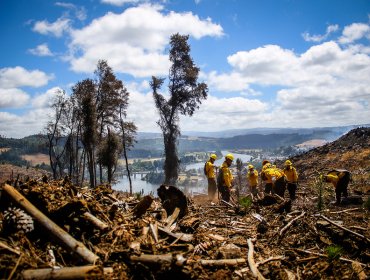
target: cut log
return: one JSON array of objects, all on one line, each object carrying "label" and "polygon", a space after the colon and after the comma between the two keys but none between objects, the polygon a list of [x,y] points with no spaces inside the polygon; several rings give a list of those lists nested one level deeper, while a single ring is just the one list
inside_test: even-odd
[{"label": "cut log", "polygon": [[53,236],[58,240],[65,246],[70,250],[80,256],[82,259],[88,263],[96,263],[99,259],[99,257],[85,247],[83,243],[76,240],[70,235],[60,227],[47,217],[33,205],[21,194],[17,190],[11,186],[7,184],[3,185],[3,190],[20,206],[25,210],[44,228]]},{"label": "cut log", "polygon": [[109,229],[109,226],[105,223],[90,213],[89,212],[85,212],[83,215],[83,217],[94,225],[98,228],[103,231],[107,231],[105,230]]},{"label": "cut log", "polygon": [[32,269],[26,270],[21,273],[24,280],[33,279],[33,280],[60,279],[87,279],[93,276],[94,279],[102,278],[108,277],[108,275],[113,273],[113,268],[106,268],[102,269],[100,266],[88,265],[90,266],[69,267],[54,269],[50,268],[40,269]]},{"label": "cut log", "polygon": [[150,207],[153,201],[153,199],[151,196],[147,195],[148,196],[143,197],[143,199],[134,207],[132,211],[135,217],[140,218],[143,216]]},{"label": "cut log", "polygon": [[174,263],[178,266],[182,266],[187,260],[180,254],[175,255],[175,256],[171,254],[157,255],[141,254],[143,255],[137,256],[131,256],[130,259],[133,262],[139,262],[151,264],[158,264],[167,263],[169,264]]}]

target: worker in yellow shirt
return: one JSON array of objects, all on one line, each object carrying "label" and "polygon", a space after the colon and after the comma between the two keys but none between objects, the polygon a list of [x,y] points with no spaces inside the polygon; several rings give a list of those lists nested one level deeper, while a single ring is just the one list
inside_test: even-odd
[{"label": "worker in yellow shirt", "polygon": [[348,196],[348,185],[350,181],[351,177],[351,175],[350,171],[345,170],[341,169],[338,169],[330,171],[324,177],[324,182],[330,182],[334,186],[336,195],[336,200],[335,204],[338,205],[341,203],[341,198],[342,194],[346,199]]},{"label": "worker in yellow shirt", "polygon": [[271,167],[272,166],[270,162],[271,161],[265,160],[262,162],[262,166],[261,173],[260,172],[261,179],[264,184],[264,192],[268,194],[273,192],[272,187],[273,184],[272,183],[271,179],[268,179],[265,174],[265,171],[266,169]]},{"label": "worker in yellow shirt", "polygon": [[217,155],[215,154],[211,154],[209,159],[205,164],[204,171],[208,181],[208,196],[211,202],[212,201],[215,199],[215,195],[217,190],[216,181],[216,174],[215,169],[217,168],[214,164],[215,160],[217,159]]},{"label": "worker in yellow shirt", "polygon": [[286,160],[284,164],[284,168],[283,171],[286,177],[287,181],[287,187],[290,197],[291,200],[294,200],[296,198],[296,194],[298,179],[298,174],[295,167],[293,167],[292,163],[290,160]]},{"label": "worker in yellow shirt", "polygon": [[271,182],[271,192],[276,194],[282,197],[284,197],[284,195],[286,187],[286,178],[284,172],[280,169],[271,165],[265,168],[263,172],[264,176],[264,180],[268,182]]},{"label": "worker in yellow shirt", "polygon": [[231,191],[233,183],[233,176],[231,172],[230,167],[231,166],[234,159],[234,157],[232,154],[228,154],[225,156],[225,160],[223,163],[220,168],[219,173],[217,180],[217,183],[218,189],[221,195],[221,199],[227,202],[229,202],[230,201]]},{"label": "worker in yellow shirt", "polygon": [[248,184],[251,192],[253,196],[256,196],[257,194],[258,176],[258,171],[254,169],[254,166],[250,164],[248,165],[247,180]]}]

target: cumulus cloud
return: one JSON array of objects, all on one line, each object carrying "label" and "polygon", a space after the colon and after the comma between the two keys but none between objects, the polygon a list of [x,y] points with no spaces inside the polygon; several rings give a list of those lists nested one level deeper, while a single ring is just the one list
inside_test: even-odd
[{"label": "cumulus cloud", "polygon": [[34,96],[32,102],[32,107],[35,108],[47,108],[51,106],[53,101],[57,94],[57,93],[61,91],[62,89],[58,87],[54,87],[46,91],[45,93]]},{"label": "cumulus cloud", "polygon": [[[323,126],[367,123],[370,118],[370,86],[369,82],[370,72],[369,46],[357,45],[341,45],[334,41],[328,41],[313,46],[300,54],[276,45],[268,45],[254,49],[236,52],[228,57],[228,62],[233,68],[229,73],[220,73],[212,72],[205,74],[207,82],[214,90],[224,92],[230,91],[239,92],[246,90],[251,90],[255,87],[268,89],[275,88],[276,95],[270,101],[268,109],[260,120],[265,120],[263,126],[284,126],[288,125],[298,127]],[[367,28],[356,25],[350,25],[343,34],[347,34],[348,43],[365,36]],[[261,95],[261,100],[266,97],[266,93]]]},{"label": "cumulus cloud", "polygon": [[32,49],[29,49],[29,52],[34,55],[39,56],[53,56],[52,52],[49,49],[47,44],[46,43],[38,45],[36,48]]},{"label": "cumulus cloud", "polygon": [[70,25],[71,24],[70,19],[61,17],[55,21],[56,22],[50,23],[46,20],[41,21],[37,21],[34,25],[32,30],[35,32],[45,35],[49,35],[50,34],[55,36],[56,37],[60,37],[71,28]]},{"label": "cumulus cloud", "polygon": [[342,36],[339,38],[339,42],[343,44],[346,44],[354,42],[361,39],[365,37],[369,40],[370,40],[370,26],[369,24],[361,23],[354,23],[344,28]]},{"label": "cumulus cloud", "polygon": [[148,2],[148,0],[101,0],[102,3],[109,4],[117,6],[122,6],[126,4],[135,4]]},{"label": "cumulus cloud", "polygon": [[[164,51],[170,36],[175,33],[188,34],[194,38],[199,39],[205,36],[211,36],[218,37],[223,36],[223,31],[221,26],[212,22],[209,18],[203,20],[190,12],[184,13],[178,13],[174,12],[164,13],[162,6],[146,4],[124,10],[121,14],[109,13],[102,17],[94,20],[86,27],[71,32],[72,40],[70,45],[71,53],[71,62],[72,70],[79,72],[91,72],[99,59],[106,59],[115,71],[130,74],[136,77],[146,77],[154,75],[163,75],[167,74],[169,65],[168,56]],[[99,41],[99,45],[97,47],[97,37]]]},{"label": "cumulus cloud", "polygon": [[53,75],[49,75],[39,70],[33,70],[29,71],[22,67],[18,66],[10,69],[10,67],[0,69],[0,86],[3,88],[16,88],[25,86],[38,87],[43,86],[47,84],[49,80],[53,79],[54,77]]},{"label": "cumulus cloud", "polygon": [[30,98],[28,94],[21,90],[16,88],[8,88],[6,89],[0,88],[0,97],[1,95],[0,104],[0,108],[14,108],[21,107],[26,105]]},{"label": "cumulus cloud", "polygon": [[37,109],[29,111],[22,115],[16,115],[11,113],[5,112],[0,112],[0,135],[3,135],[7,137],[21,138],[27,136],[40,133],[43,131],[44,127],[48,120],[48,116],[51,112],[51,109]]},{"label": "cumulus cloud", "polygon": [[321,42],[327,39],[330,34],[337,31],[339,29],[339,25],[329,25],[326,30],[326,33],[322,35],[310,35],[309,32],[304,32],[302,35],[305,41],[312,42]]}]

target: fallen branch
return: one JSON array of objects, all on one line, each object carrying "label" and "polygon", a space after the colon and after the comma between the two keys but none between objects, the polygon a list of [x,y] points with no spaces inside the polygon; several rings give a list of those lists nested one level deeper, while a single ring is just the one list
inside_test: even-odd
[{"label": "fallen branch", "polygon": [[234,266],[243,265],[246,263],[246,259],[242,258],[238,258],[236,259],[228,259],[210,260],[200,260],[201,265],[206,266]]},{"label": "fallen branch", "polygon": [[113,268],[102,268],[98,266],[88,265],[89,266],[68,267],[55,269],[51,268],[39,269],[31,269],[22,271],[22,276],[24,280],[33,279],[33,280],[54,279],[86,279],[92,276],[92,275],[96,276],[101,275],[101,276],[106,275],[113,273]]},{"label": "fallen branch", "polygon": [[274,256],[276,257],[271,257],[256,263],[256,267],[257,267],[271,261],[282,260],[286,257],[282,256]]},{"label": "fallen branch", "polygon": [[370,242],[370,240],[363,235],[360,234],[356,232],[350,230],[332,221],[328,218],[320,214],[320,215],[318,216],[322,218],[331,224],[339,228],[356,236],[367,241],[369,244]]},{"label": "fallen branch", "polygon": [[162,232],[167,234],[168,235],[185,242],[189,242],[193,240],[193,236],[192,234],[178,233],[174,233],[167,229],[159,226],[158,229],[159,230]]},{"label": "fallen branch", "polygon": [[81,257],[84,260],[89,263],[96,263],[99,259],[99,257],[85,247],[83,243],[76,240],[70,235],[41,212],[13,187],[7,184],[3,185],[3,190],[12,198],[23,208],[41,225],[54,236],[64,245]]},{"label": "fallen branch", "polygon": [[12,248],[6,244],[1,241],[0,242],[0,247],[6,249],[11,252],[16,253],[14,254],[20,255],[20,251],[18,250],[16,250]]},{"label": "fallen branch", "polygon": [[254,277],[255,277],[260,280],[261,280],[265,279],[261,273],[259,271],[254,260],[253,253],[254,255],[254,248],[251,237],[247,240],[248,246],[248,263],[252,273]]},{"label": "fallen branch", "polygon": [[175,265],[181,266],[187,261],[183,256],[179,254],[175,255],[175,256],[171,254],[157,255],[141,254],[143,255],[137,256],[131,256],[130,259],[133,262],[152,263],[152,264],[171,263],[173,262],[177,264]]},{"label": "fallen branch", "polygon": [[[327,258],[328,256],[324,254],[313,252],[306,250],[301,249],[293,248],[293,250],[297,250],[296,251],[308,254],[310,254],[318,256]],[[358,261],[351,260],[346,258],[340,257],[339,260],[343,260],[342,261],[350,263],[356,262]],[[364,266],[366,266],[366,264],[361,263],[357,262],[361,265]]]},{"label": "fallen branch", "polygon": [[286,225],[280,230],[279,235],[279,236],[283,236],[282,235],[294,222],[295,221],[304,216],[306,212],[302,212],[301,214],[293,219]]},{"label": "fallen branch", "polygon": [[359,208],[350,208],[352,209],[348,209],[334,212],[330,212],[330,214],[336,214],[349,212],[357,210],[359,210]]},{"label": "fallen branch", "polygon": [[90,213],[89,212],[85,212],[83,215],[83,217],[94,225],[101,230],[104,231],[110,228],[109,227],[109,226],[104,222],[99,219]]}]

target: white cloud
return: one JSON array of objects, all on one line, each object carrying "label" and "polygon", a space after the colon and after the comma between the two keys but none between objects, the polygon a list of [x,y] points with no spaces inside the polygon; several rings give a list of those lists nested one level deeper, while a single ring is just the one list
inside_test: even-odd
[{"label": "white cloud", "polygon": [[[130,74],[137,77],[146,77],[154,75],[166,75],[169,68],[168,55],[164,53],[166,47],[170,36],[175,33],[188,34],[194,38],[199,39],[205,36],[212,36],[219,37],[223,35],[223,31],[221,26],[212,22],[210,18],[203,20],[190,12],[182,13],[170,12],[166,14],[163,11],[163,7],[158,5],[141,5],[141,6],[129,8],[125,10],[120,14],[108,13],[106,15],[91,22],[91,24],[79,30],[75,30],[71,32],[72,40],[70,47],[71,51],[71,62],[72,70],[79,72],[91,72],[99,59],[106,59],[111,66],[116,71]],[[99,39],[99,45],[96,44]]]},{"label": "white cloud", "polygon": [[58,87],[54,87],[46,91],[45,93],[37,95],[33,98],[32,103],[32,107],[35,108],[47,108],[51,106],[54,99],[58,92],[62,90],[62,89]]},{"label": "white cloud", "polygon": [[32,49],[29,49],[29,52],[34,55],[39,56],[53,56],[52,52],[49,49],[47,44],[46,43],[38,45],[36,48]]},{"label": "white cloud", "polygon": [[26,105],[30,98],[28,94],[21,90],[16,88],[12,88],[4,89],[0,88],[0,97],[1,95],[0,102],[0,108],[18,108],[23,106]]},{"label": "white cloud", "polygon": [[352,43],[365,37],[369,40],[370,40],[370,26],[369,24],[359,23],[354,23],[344,28],[342,36],[339,40],[340,43],[345,44]]},{"label": "white cloud", "polygon": [[22,67],[18,66],[13,68],[4,68],[0,69],[0,86],[3,88],[14,88],[26,86],[37,87],[43,86],[47,84],[49,80],[53,79],[54,77],[53,75],[49,75],[39,70],[34,70],[28,71]]},{"label": "white cloud", "polygon": [[102,3],[109,4],[117,6],[122,6],[126,4],[135,4],[148,2],[150,0],[101,0]]},{"label": "white cloud", "polygon": [[36,109],[26,113],[22,115],[17,115],[6,112],[0,112],[0,135],[3,135],[7,137],[21,138],[27,136],[40,133],[43,131],[44,127],[48,120],[48,116],[52,111],[49,109]]},{"label": "white cloud", "polygon": [[81,21],[85,20],[87,16],[86,13],[86,9],[82,6],[80,7],[75,5],[71,3],[63,2],[56,2],[55,5],[58,6],[71,10],[75,13],[75,17],[79,19]]},{"label": "white cloud", "polygon": [[323,35],[311,35],[307,32],[304,32],[302,35],[305,41],[312,42],[321,42],[327,38],[331,33],[336,32],[339,28],[339,26],[337,25],[329,25],[326,30],[326,33]]},{"label": "white cloud", "polygon": [[46,35],[50,34],[55,36],[56,37],[60,37],[64,34],[63,33],[70,30],[70,19],[66,18],[60,18],[55,21],[56,22],[50,23],[46,20],[41,21],[37,21],[34,25],[32,30],[41,34]]}]

